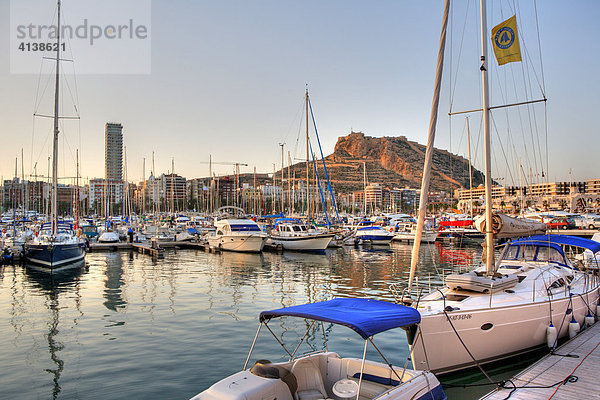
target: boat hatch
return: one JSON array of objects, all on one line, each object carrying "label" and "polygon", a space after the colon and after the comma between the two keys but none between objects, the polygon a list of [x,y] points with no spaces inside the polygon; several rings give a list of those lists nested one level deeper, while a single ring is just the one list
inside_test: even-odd
[{"label": "boat hatch", "polygon": [[453,301],[460,302],[470,297],[471,296],[456,294],[448,294],[446,298],[447,298],[448,301]]}]

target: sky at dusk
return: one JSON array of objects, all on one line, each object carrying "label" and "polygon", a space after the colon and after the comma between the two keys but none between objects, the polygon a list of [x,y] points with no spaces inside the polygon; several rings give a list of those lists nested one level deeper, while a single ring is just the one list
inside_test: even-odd
[{"label": "sky at dusk", "polygon": [[[69,97],[76,97],[81,120],[62,123],[60,174],[73,176],[75,148],[81,149],[81,176],[91,178],[104,176],[104,124],[109,121],[122,122],[130,180],[141,181],[144,156],[148,177],[153,150],[158,174],[169,171],[174,160],[175,172],[190,178],[207,176],[209,154],[215,162],[237,162],[249,164],[241,172],[272,172],[274,162],[280,168],[280,142],[297,158],[304,158],[302,115],[305,89],[308,85],[324,154],[332,153],[337,138],[358,130],[370,136],[405,136],[410,140],[426,143],[444,1],[368,0],[270,0],[169,1],[152,0],[151,9],[149,73],[118,74],[119,69],[142,59],[138,52],[122,52],[109,59],[117,73],[75,74],[76,86],[63,89],[63,113],[70,113]],[[548,104],[493,112],[493,177],[508,185],[518,182],[518,162],[524,174],[535,175],[549,166],[548,180],[568,180],[570,169],[574,180],[600,178],[598,116],[600,80],[596,74],[600,63],[600,2],[595,0],[557,1],[489,1],[488,29],[516,13],[524,62],[499,66],[489,53],[491,105],[539,99],[543,88]],[[2,147],[0,174],[5,180],[13,176],[15,159],[24,150],[25,174],[32,174],[35,163],[39,174],[46,174],[51,132],[49,121],[33,121],[33,110],[52,114],[51,87],[43,92],[48,76],[10,73],[10,0],[0,0],[0,54],[0,111]],[[451,102],[454,111],[478,108],[481,104],[479,65],[479,1],[460,0],[452,8],[435,146],[466,156],[465,116],[447,117]],[[474,166],[483,169],[479,115],[475,113],[469,118]],[[54,1],[39,0],[50,24],[53,20]],[[217,174],[231,173],[232,166],[214,166]],[[101,2],[88,0],[91,16]],[[63,0],[65,15],[75,0]],[[75,72],[78,57],[73,53]]]}]

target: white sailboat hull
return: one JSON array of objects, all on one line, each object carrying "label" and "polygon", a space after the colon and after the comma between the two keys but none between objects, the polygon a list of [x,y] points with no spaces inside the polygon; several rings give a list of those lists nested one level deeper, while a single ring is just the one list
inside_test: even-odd
[{"label": "white sailboat hull", "polygon": [[[517,355],[546,345],[546,329],[549,323],[549,301],[543,301],[532,303],[530,299],[530,304],[523,303],[505,307],[486,308],[477,310],[464,310],[448,312],[448,316],[463,341],[479,363],[486,363]],[[444,313],[428,315],[424,311],[416,340],[411,348],[414,369],[429,370],[435,373],[447,373],[471,367],[476,365],[462,345]],[[567,335],[571,314],[564,316],[569,305],[569,296],[552,300],[552,320],[555,327],[561,330],[558,334],[559,338]],[[583,299],[579,296],[572,296],[572,307],[576,321],[582,324],[588,311],[586,304],[595,305],[598,301],[598,288],[582,294]],[[492,324],[491,328],[484,330],[486,324]]]}]

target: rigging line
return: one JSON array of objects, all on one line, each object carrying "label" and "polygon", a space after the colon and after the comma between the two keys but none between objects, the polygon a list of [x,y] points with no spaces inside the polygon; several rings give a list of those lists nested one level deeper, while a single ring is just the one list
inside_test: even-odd
[{"label": "rigging line", "polygon": [[[301,108],[302,110],[299,123],[298,126],[298,131],[294,148],[293,157],[294,160],[298,160],[297,156],[298,148],[301,132],[302,126],[302,122],[304,118],[304,105],[303,103]],[[304,104],[304,98],[303,100],[302,104],[303,102]]]},{"label": "rigging line", "polygon": [[[62,80],[67,88],[67,89],[74,104],[73,105],[75,109],[75,113],[77,117],[80,117],[79,112],[78,105],[76,104],[76,100],[74,97],[67,79],[64,69],[64,68],[60,70],[63,78]],[[63,109],[64,111],[64,106]]]},{"label": "rigging line", "polygon": [[[534,138],[534,135],[537,140],[537,149],[539,157],[539,162],[540,168],[543,172],[542,154],[541,147],[539,140],[539,134],[533,134],[538,132],[537,123],[537,119],[536,114],[533,110],[533,107],[527,109],[531,113],[534,127],[531,127],[531,131],[533,146],[534,156],[536,150]],[[525,61],[530,68],[526,68],[527,74],[527,78],[526,85],[528,82],[528,88],[533,98],[533,87],[531,83],[530,72],[533,68],[533,63],[530,57],[526,57]],[[537,168],[537,160],[536,162],[536,170]],[[539,86],[539,80],[538,82],[538,88]],[[531,120],[530,123],[531,126]]]},{"label": "rigging line", "polygon": [[[528,155],[529,153],[527,149],[527,144],[525,138],[524,131],[525,133],[523,118],[520,108],[517,108],[517,116],[518,116],[521,133],[525,154]],[[512,84],[515,98],[518,98],[517,87],[515,73],[513,67],[510,70],[512,80]],[[528,167],[530,166],[530,162],[529,158],[525,158]],[[508,119],[508,114],[506,114],[506,115]]]},{"label": "rigging line", "polygon": [[52,76],[56,75],[54,74],[55,69],[55,65],[53,65],[43,90],[40,96],[39,95],[38,97],[36,93],[36,99],[37,104],[35,104],[34,109],[34,114],[36,114],[44,98],[46,92],[49,86],[52,81]]},{"label": "rigging line", "polygon": [[474,153],[475,153],[475,156],[472,162],[473,165],[476,165],[477,161],[478,154],[480,153],[479,147],[480,143],[479,144],[482,134],[482,128],[483,120],[484,119],[480,118],[480,123],[478,132],[477,136],[477,140]]},{"label": "rigging line", "polygon": [[[531,108],[526,106],[528,120],[530,137],[531,139],[532,151],[534,158],[534,169],[538,172],[538,164],[536,150],[535,142],[532,123],[532,117]],[[522,76],[524,84],[525,95],[528,100],[529,98],[529,89],[526,82],[527,82],[525,71],[524,63],[521,63],[521,68]]]},{"label": "rigging line", "polygon": [[[75,93],[75,97],[74,101],[76,105],[77,111],[78,116],[79,114],[79,104],[80,106],[79,100],[78,89],[77,80],[77,76],[75,72],[75,64],[73,61],[72,65],[73,69],[73,76]],[[69,36],[65,36],[65,42],[67,43],[71,57],[74,61],[74,56],[71,43],[71,39]],[[64,15],[64,10],[63,12],[63,19],[66,24],[66,19]]]},{"label": "rigging line", "polygon": [[514,186],[514,179],[513,175],[511,171],[510,165],[504,149],[504,148],[495,120],[492,113],[490,113],[492,123],[497,136],[500,146],[500,150],[501,148],[506,163],[507,171],[509,174]]},{"label": "rigging line", "polygon": [[[533,62],[526,47],[525,40],[522,40],[521,41],[525,54],[525,58],[521,65],[522,72],[526,95],[529,93],[533,94],[531,83],[530,72],[531,70],[541,90],[545,99],[545,93],[541,86],[539,79],[537,76]],[[532,143],[533,151],[534,155],[535,169],[538,170],[538,167],[536,151],[533,129],[531,126],[531,110],[528,106],[528,115],[530,119],[530,124]],[[539,134],[538,137],[538,144],[537,149],[539,154],[540,160],[540,167],[542,164],[542,156],[541,147],[539,141]],[[529,68],[527,68],[527,79],[525,79],[525,65],[528,61]],[[516,5],[519,16],[519,23],[523,26],[521,23],[520,11],[518,8],[518,2]],[[521,32],[521,37],[524,39],[523,31]],[[538,122],[534,121],[534,125],[535,125],[537,129],[537,123]],[[533,119],[536,119],[533,113]],[[529,87],[527,86],[527,82],[529,83]],[[543,166],[541,169],[543,170]]]},{"label": "rigging line", "polygon": [[547,105],[545,102],[544,107],[544,119],[545,135],[546,155],[546,172],[549,177],[549,164],[548,143],[548,128],[547,109]]},{"label": "rigging line", "polygon": [[[457,64],[453,86],[450,91],[450,99],[451,97],[450,105],[450,109],[452,109],[453,101],[456,90],[456,87],[458,79],[458,74],[461,58],[464,41],[464,38],[466,30],[466,26],[468,18],[469,8],[471,1],[469,0],[467,3],[467,7],[466,9],[461,38],[458,57]],[[450,64],[450,77],[452,74],[452,61]],[[452,46],[449,47],[452,49]]]},{"label": "rigging line", "polygon": [[[528,59],[531,63],[531,67],[535,78],[537,82],[538,86],[543,93],[545,93],[539,78],[536,72],[532,59],[529,54],[526,43],[525,38],[524,31],[520,29],[519,36],[523,39],[519,41],[524,51],[525,55],[525,59]],[[517,3],[516,8],[517,8],[518,22],[520,26],[524,26],[522,23],[521,14]],[[540,45],[539,38],[539,30],[538,33],[538,46]],[[537,19],[537,13],[536,15],[536,21]],[[541,58],[540,60],[540,66],[541,64]]]},{"label": "rigging line", "polygon": [[297,111],[289,126],[286,134],[282,143],[286,144],[291,131],[293,126],[296,124],[296,121],[299,115],[303,113],[303,103],[302,101],[301,105]]},{"label": "rigging line", "polygon": [[[511,126],[509,116],[509,110],[505,108],[504,113],[506,117],[507,133],[508,144],[512,143],[511,132]],[[504,91],[503,89],[503,85],[500,84],[499,78],[496,82],[497,82],[498,86],[498,90],[503,101],[506,105],[508,102],[508,90]],[[503,73],[502,76],[504,81],[504,85],[508,88],[507,82],[506,69],[503,69]],[[508,167],[508,160],[505,154],[505,159],[507,162],[507,166],[510,172],[510,167]],[[511,173],[511,179],[514,186],[514,181]],[[515,155],[513,152],[513,163]],[[500,76],[499,72],[497,76]],[[499,135],[497,131],[498,137]]]},{"label": "rigging line", "polygon": [[546,92],[545,87],[545,80],[543,64],[541,48],[540,34],[537,7],[537,0],[532,1],[534,5],[534,9],[536,24],[536,28],[538,43],[540,66],[542,81],[542,89],[544,93]]}]

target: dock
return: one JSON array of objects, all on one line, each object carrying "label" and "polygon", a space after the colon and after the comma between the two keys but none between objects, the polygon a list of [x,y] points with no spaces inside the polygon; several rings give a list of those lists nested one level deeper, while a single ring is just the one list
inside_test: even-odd
[{"label": "dock", "polygon": [[177,249],[189,249],[208,250],[208,245],[202,242],[186,241],[170,241],[168,242],[158,242],[158,248],[153,248],[151,242],[135,242],[131,243],[127,242],[109,243],[98,243],[96,242],[90,243],[90,252],[112,251],[131,250],[135,250],[143,254],[149,254],[154,255],[159,253],[153,250]]},{"label": "dock", "polygon": [[[142,254],[148,254],[154,257],[162,257],[165,249],[190,249],[201,250],[216,253],[220,253],[221,249],[210,246],[207,242],[189,241],[172,241],[158,242],[158,248],[153,248],[151,242],[147,241],[148,242],[135,242],[131,243],[127,242],[109,243],[102,243],[94,242],[90,243],[90,252],[101,252],[106,251],[110,252],[119,251],[136,251]],[[266,252],[283,253],[283,247],[281,244],[277,245],[268,245],[266,243],[262,251]]]},{"label": "dock", "polygon": [[[595,398],[600,398],[600,392],[598,367],[600,363],[600,321],[596,323],[562,345],[552,354],[547,355],[520,373],[514,376],[511,380],[517,388],[497,389],[482,397],[481,400],[501,400],[506,398],[527,400],[538,399],[570,399],[577,400]],[[510,386],[509,382],[506,386]]]}]

